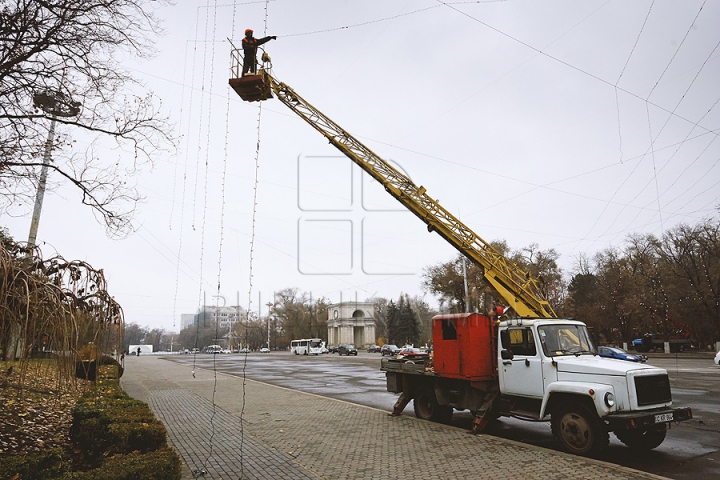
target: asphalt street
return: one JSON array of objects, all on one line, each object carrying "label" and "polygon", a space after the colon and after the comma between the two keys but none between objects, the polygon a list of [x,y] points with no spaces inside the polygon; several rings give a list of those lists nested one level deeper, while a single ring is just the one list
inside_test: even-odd
[{"label": "asphalt street", "polygon": [[[674,402],[678,406],[691,406],[695,419],[672,426],[663,445],[652,451],[640,454],[628,448],[611,435],[611,443],[604,460],[621,465],[679,480],[705,478],[720,478],[720,372],[720,368],[713,364],[711,354],[651,354],[648,363],[666,369],[670,376]],[[335,354],[315,356],[296,356],[286,352],[274,352],[267,354],[260,353],[220,355],[178,355],[171,357],[175,361],[236,376],[241,376],[274,385],[391,411],[397,396],[386,391],[384,372],[380,371],[380,355],[362,352],[356,357],[340,357]],[[555,450],[560,449],[551,434],[549,423],[523,421],[511,418],[503,418],[489,426],[488,434]],[[473,418],[468,412],[455,412],[452,425],[468,430]],[[404,415],[414,415],[412,405],[405,409]]]},{"label": "asphalt street", "polygon": [[[614,480],[659,480],[668,478],[596,459],[584,458],[521,442],[485,435],[468,435],[467,431],[456,426],[424,421],[410,416],[391,416],[384,410],[251,380],[248,376],[224,374],[215,368],[200,368],[200,361],[174,362],[167,356],[144,355],[125,359],[125,372],[120,383],[130,396],[146,402],[167,428],[169,442],[182,458],[182,480],[192,480],[197,478],[258,480],[293,479],[332,479],[393,480],[410,477],[414,480],[522,478],[526,480],[581,478],[587,479],[610,478]],[[209,359],[209,364],[232,363],[234,359]],[[235,367],[248,372],[246,362],[238,361]]]}]

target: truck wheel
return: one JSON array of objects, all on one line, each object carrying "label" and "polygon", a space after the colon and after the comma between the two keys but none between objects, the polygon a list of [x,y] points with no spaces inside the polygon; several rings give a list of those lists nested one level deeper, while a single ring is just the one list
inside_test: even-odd
[{"label": "truck wheel", "polygon": [[552,413],[551,420],[552,433],[565,451],[582,456],[596,456],[608,446],[609,436],[602,423],[595,413],[580,403],[571,403],[566,405],[561,405]]},{"label": "truck wheel", "polygon": [[633,430],[621,430],[614,432],[618,439],[628,447],[639,450],[651,450],[659,446],[664,440],[666,436],[666,428],[665,423],[655,429],[643,431]]},{"label": "truck wheel", "polygon": [[418,389],[413,400],[415,415],[419,418],[430,421],[445,423],[449,423],[452,419],[453,407],[438,404],[434,389],[426,386]]}]

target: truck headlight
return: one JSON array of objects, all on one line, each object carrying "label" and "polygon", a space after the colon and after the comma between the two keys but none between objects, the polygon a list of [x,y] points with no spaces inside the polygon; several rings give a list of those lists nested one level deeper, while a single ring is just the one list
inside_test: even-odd
[{"label": "truck headlight", "polygon": [[615,401],[614,394],[611,392],[607,392],[604,396],[604,400],[605,404],[609,407],[613,407],[615,405]]}]

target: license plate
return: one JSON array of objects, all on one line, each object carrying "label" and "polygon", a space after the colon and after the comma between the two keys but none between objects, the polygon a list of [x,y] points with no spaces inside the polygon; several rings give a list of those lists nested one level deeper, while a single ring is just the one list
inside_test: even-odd
[{"label": "license plate", "polygon": [[655,415],[655,423],[660,423],[673,421],[673,415],[674,414],[671,413],[667,414],[661,414]]}]

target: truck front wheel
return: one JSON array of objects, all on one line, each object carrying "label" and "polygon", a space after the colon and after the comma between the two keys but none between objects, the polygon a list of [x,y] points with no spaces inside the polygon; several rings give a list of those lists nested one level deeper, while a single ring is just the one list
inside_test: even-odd
[{"label": "truck front wheel", "polygon": [[425,386],[418,389],[413,400],[414,410],[417,417],[425,420],[449,424],[452,420],[453,408],[449,406],[439,404],[436,397],[434,390],[430,387]]},{"label": "truck front wheel", "polygon": [[651,450],[659,446],[664,440],[666,436],[666,428],[665,424],[661,424],[654,429],[644,431],[632,430],[620,430],[615,432],[615,434],[620,441],[631,448],[641,450]]},{"label": "truck front wheel", "polygon": [[597,415],[584,405],[579,403],[571,403],[558,406],[552,414],[551,419],[552,433],[565,451],[578,455],[587,456],[596,456],[608,446],[609,440],[609,435]]}]

